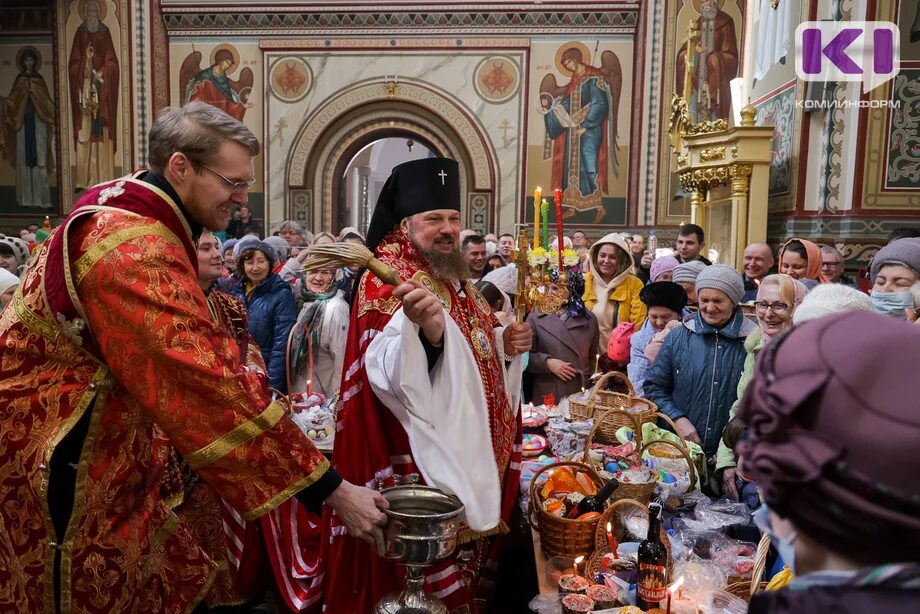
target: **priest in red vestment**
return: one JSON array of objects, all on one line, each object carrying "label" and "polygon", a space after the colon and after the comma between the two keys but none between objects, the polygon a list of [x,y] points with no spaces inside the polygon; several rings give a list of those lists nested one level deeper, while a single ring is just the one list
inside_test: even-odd
[{"label": "priest in red vestment", "polygon": [[[467,279],[466,266],[459,249],[460,213],[459,167],[456,161],[432,157],[396,166],[378,201],[368,233],[368,246],[405,282],[395,288],[367,271],[360,277],[347,343],[333,463],[342,477],[360,484],[390,486],[408,481],[414,473],[420,481],[457,495],[465,506],[465,522],[454,557],[426,570],[426,591],[443,600],[452,612],[473,612],[492,586],[501,543],[518,491],[521,431],[519,408],[521,353],[530,350],[531,332],[526,323],[500,327],[485,299]],[[325,512],[323,612],[332,613],[370,612],[383,596],[402,587],[403,570],[395,564],[374,555],[369,545],[348,536],[337,513]]]},{"label": "priest in red vestment", "polygon": [[269,395],[263,375],[241,364],[239,343],[212,316],[198,282],[195,244],[203,228],[223,229],[235,205],[245,204],[259,142],[244,125],[205,103],[193,102],[181,108],[164,109],[150,131],[149,155],[151,169],[88,189],[44,244],[0,321],[0,612],[191,612],[214,583],[217,565],[163,496],[167,467],[175,455],[245,520],[258,518],[293,496],[317,514],[325,501],[335,507],[348,532],[373,542],[379,541],[385,500],[372,490],[343,481],[286,414],[286,408]]}]

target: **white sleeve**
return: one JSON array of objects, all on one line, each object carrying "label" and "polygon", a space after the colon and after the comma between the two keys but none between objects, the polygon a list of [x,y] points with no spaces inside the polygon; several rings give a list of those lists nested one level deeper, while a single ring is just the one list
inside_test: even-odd
[{"label": "white sleeve", "polygon": [[303,268],[303,263],[298,262],[297,258],[292,258],[288,259],[279,271],[279,275],[283,281],[290,282],[293,280],[298,278]]},{"label": "white sleeve", "polygon": [[495,345],[497,349],[499,360],[503,368],[504,381],[506,393],[512,411],[512,415],[516,416],[520,406],[522,386],[523,362],[522,354],[516,355],[508,363],[504,350],[502,333],[506,327],[502,326],[493,329],[494,335]]},{"label": "white sleeve", "polygon": [[390,409],[407,433],[414,460],[427,483],[457,496],[465,506],[466,523],[475,531],[487,531],[497,526],[500,520],[501,495],[498,471],[492,446],[486,398],[477,365],[468,342],[450,316],[445,312],[444,350],[430,373],[427,358],[419,336],[419,326],[411,322],[399,308],[383,331],[375,337],[368,347],[365,356],[366,373],[371,387],[381,402]]}]

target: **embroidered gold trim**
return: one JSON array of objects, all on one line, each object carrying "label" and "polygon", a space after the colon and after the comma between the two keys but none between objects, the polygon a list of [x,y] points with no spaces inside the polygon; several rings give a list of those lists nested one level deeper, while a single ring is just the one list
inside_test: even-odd
[{"label": "embroidered gold trim", "polygon": [[[399,300],[391,296],[386,299],[379,299],[367,300],[365,282],[363,281],[359,285],[357,301],[358,310],[357,317],[360,318],[370,311],[376,311],[391,316],[396,312],[400,304]],[[369,282],[378,281],[378,287],[380,286],[378,278],[372,277]]]},{"label": "embroidered gold trim", "polygon": [[484,538],[500,535],[508,534],[510,530],[507,524],[501,519],[499,525],[492,529],[484,532],[477,532],[467,528],[461,530],[458,535],[456,544],[461,545]]},{"label": "embroidered gold trim", "polygon": [[121,179],[151,191],[161,198],[172,208],[188,235],[190,242],[192,237],[192,231],[185,216],[171,197],[154,185],[147,183],[132,176],[127,176]]},{"label": "embroidered gold trim", "polygon": [[[60,601],[62,613],[70,613],[72,605],[72,548],[85,514],[86,490],[89,466],[88,459],[91,455],[100,428],[102,407],[105,403],[109,389],[108,368],[99,367],[89,385],[69,418],[50,443],[46,455],[45,464],[50,467],[51,458],[56,447],[64,437],[68,434],[83,415],[91,403],[95,400],[99,410],[92,413],[90,425],[85,438],[78,463],[73,506],[61,548],[60,579]],[[46,559],[46,574],[48,569],[52,574],[45,579],[53,588],[53,571],[54,551],[50,549]],[[47,503],[46,492],[41,492],[41,499],[45,505],[46,526],[50,528],[50,535],[54,535],[54,529]]]},{"label": "embroidered gold trim", "polygon": [[445,309],[450,310],[452,303],[452,298],[450,292],[445,284],[430,274],[424,271],[418,271],[413,275],[412,279],[418,281],[423,286],[437,296],[442,303]]},{"label": "embroidered gold trim", "polygon": [[313,484],[326,473],[330,466],[329,460],[324,458],[322,462],[308,475],[289,486],[262,504],[253,509],[248,512],[242,513],[242,517],[248,521],[253,520],[276,508],[286,500],[297,493]]},{"label": "embroidered gold trim", "polygon": [[183,249],[184,248],[174,234],[158,221],[157,223],[123,229],[116,232],[97,243],[79,258],[74,265],[77,287],[92,267],[111,251],[115,249],[122,244],[144,235],[152,234],[158,236]]},{"label": "embroidered gold trim", "polygon": [[213,463],[244,443],[275,426],[285,414],[284,408],[278,402],[271,402],[260,415],[239,425],[232,430],[211,443],[185,457],[187,464],[193,469],[197,469],[203,466]]},{"label": "embroidered gold trim", "polygon": [[13,297],[13,307],[16,314],[26,327],[39,334],[47,340],[52,342],[56,342],[62,330],[56,324],[33,311],[25,304],[22,294],[17,287]]},{"label": "embroidered gold trim", "polygon": [[141,579],[140,584],[143,585],[147,583],[152,572],[152,568],[157,552],[160,548],[175,532],[180,522],[178,517],[175,513],[171,512],[171,514],[151,538],[148,544],[147,551],[147,556],[141,574]]},{"label": "embroidered gold trim", "polygon": [[214,566],[210,571],[209,575],[201,590],[191,602],[186,610],[185,609],[186,614],[191,614],[206,597],[216,579],[219,570],[217,566]]}]

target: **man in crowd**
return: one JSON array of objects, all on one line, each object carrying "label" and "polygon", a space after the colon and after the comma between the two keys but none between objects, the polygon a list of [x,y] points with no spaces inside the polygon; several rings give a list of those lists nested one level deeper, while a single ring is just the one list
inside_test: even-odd
[{"label": "man in crowd", "polygon": [[[404,282],[397,286],[387,285],[369,271],[361,277],[348,335],[334,464],[344,478],[361,483],[400,484],[399,476],[421,475],[424,483],[455,493],[465,506],[465,524],[457,553],[447,561],[425,569],[427,590],[445,601],[449,611],[480,611],[474,601],[491,582],[500,549],[500,534],[505,533],[518,490],[520,422],[516,414],[519,402],[521,353],[530,350],[532,332],[525,323],[499,328],[487,301],[466,278],[467,265],[457,243],[460,230],[459,165],[453,159],[427,158],[395,166],[380,196],[369,228],[367,245]],[[371,612],[378,599],[402,586],[402,573],[397,565],[374,556],[366,544],[342,534],[337,513],[326,512],[323,543],[329,545],[325,565],[325,613]]]},{"label": "man in crowd", "polygon": [[515,237],[509,233],[504,233],[498,237],[498,254],[507,262],[511,262],[515,246]]},{"label": "man in crowd", "polygon": [[643,236],[639,234],[632,234],[629,239],[630,248],[635,270],[635,275],[645,283],[648,283],[650,276],[650,268],[643,265],[643,258],[645,250],[645,240]]},{"label": "man in crowd", "polygon": [[[194,102],[161,111],[149,135],[150,169],[84,191],[68,216],[43,245],[34,266],[22,280],[21,295],[0,321],[0,466],[5,467],[0,480],[0,585],[6,588],[4,601],[25,612],[62,610],[120,612],[172,612],[193,610],[210,587],[217,565],[186,525],[172,514],[162,490],[170,457],[181,458],[176,493],[187,492],[199,478],[246,520],[261,516],[293,495],[316,513],[325,501],[335,507],[344,529],[382,548],[383,500],[378,493],[343,481],[268,392],[264,375],[242,366],[237,341],[213,321],[199,282],[195,244],[204,228],[225,229],[234,206],[246,204],[259,142],[245,125],[206,103]],[[41,515],[32,522],[21,522],[23,509]]]},{"label": "man in crowd", "polygon": [[858,282],[844,273],[844,259],[842,254],[835,247],[829,246],[824,246],[821,248],[822,256],[822,265],[821,270],[828,283],[838,283],[855,289],[859,289]]},{"label": "man in crowd", "polygon": [[745,248],[743,259],[743,275],[745,292],[741,302],[746,303],[755,300],[760,282],[769,274],[775,262],[772,250],[766,243],[752,243]]},{"label": "man in crowd", "polygon": [[234,215],[227,227],[225,232],[229,238],[239,239],[249,233],[258,226],[254,219],[251,216],[250,208],[244,204],[238,210]]},{"label": "man in crowd", "polygon": [[486,243],[483,237],[479,235],[472,235],[465,238],[462,243],[462,253],[467,262],[469,279],[474,284],[480,280],[492,269],[487,263],[488,254],[487,253]]},{"label": "man in crowd", "polygon": [[707,266],[713,263],[702,255],[701,252],[705,244],[703,228],[695,224],[684,224],[679,229],[675,255],[681,263],[697,260],[701,261]]}]

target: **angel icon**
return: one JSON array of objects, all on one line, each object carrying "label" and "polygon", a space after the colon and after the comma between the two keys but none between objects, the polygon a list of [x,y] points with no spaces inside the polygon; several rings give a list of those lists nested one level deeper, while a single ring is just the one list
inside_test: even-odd
[{"label": "angel icon", "polygon": [[582,211],[596,211],[593,223],[598,224],[605,214],[601,194],[609,194],[608,172],[618,177],[617,112],[622,85],[622,72],[619,60],[612,51],[604,51],[601,55],[601,68],[586,64],[583,49],[574,46],[562,51],[560,64],[572,77],[566,85],[559,86],[553,73],[548,74],[542,79],[539,90],[539,100],[546,128],[546,138],[551,146],[545,149],[545,160],[552,156],[552,185],[562,187],[564,215],[567,219]]},{"label": "angel icon", "polygon": [[248,67],[241,69],[238,80],[232,80],[229,76],[239,64],[239,55],[236,49],[229,45],[220,45],[211,52],[211,65],[205,69],[201,69],[202,52],[194,51],[186,57],[180,68],[180,91],[184,91],[183,104],[195,100],[203,101],[224,111],[241,122],[247,109],[253,106],[249,99],[254,79],[252,70]]}]

